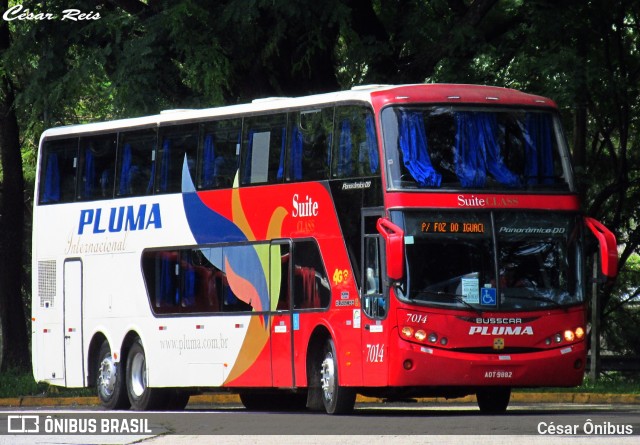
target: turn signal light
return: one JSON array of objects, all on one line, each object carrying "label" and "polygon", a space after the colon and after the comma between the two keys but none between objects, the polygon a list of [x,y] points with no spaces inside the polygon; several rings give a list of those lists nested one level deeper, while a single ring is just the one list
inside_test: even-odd
[{"label": "turn signal light", "polygon": [[414,337],[415,335],[416,340],[421,341],[423,341],[426,337],[427,335],[425,331],[423,330],[419,330],[415,333]]},{"label": "turn signal light", "polygon": [[582,327],[578,327],[575,331],[575,335],[578,340],[584,338],[585,334],[585,332],[583,328]]}]

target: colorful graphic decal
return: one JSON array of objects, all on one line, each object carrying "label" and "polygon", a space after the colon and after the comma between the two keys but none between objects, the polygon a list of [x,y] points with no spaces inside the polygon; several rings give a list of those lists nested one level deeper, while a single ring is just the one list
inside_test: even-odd
[{"label": "colorful graphic decal", "polygon": [[[254,231],[250,225],[243,208],[239,189],[226,190],[221,193],[231,193],[230,199],[221,200],[220,205],[231,205],[230,211],[231,219],[217,211],[203,201],[201,194],[196,191],[185,160],[183,171],[182,194],[185,213],[190,229],[197,244],[207,244],[256,241]],[[226,249],[223,258],[207,258],[215,266],[225,271],[229,286],[234,294],[243,301],[252,306],[253,311],[269,311],[269,289],[268,285],[269,261],[269,249],[267,245],[256,245],[251,249]],[[223,385],[229,385],[252,365],[268,345],[270,332],[267,314],[263,317],[251,317],[244,341],[237,357]],[[269,219],[266,239],[281,237],[282,223],[288,212],[283,208],[277,207]],[[272,289],[279,289],[281,283],[272,283]],[[273,263],[279,265],[280,260]],[[274,277],[281,276],[277,272]]]}]

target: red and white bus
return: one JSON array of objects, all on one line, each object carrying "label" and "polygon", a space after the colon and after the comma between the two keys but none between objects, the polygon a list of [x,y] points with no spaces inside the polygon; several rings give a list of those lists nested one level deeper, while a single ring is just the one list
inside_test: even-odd
[{"label": "red and white bus", "polygon": [[616,239],[603,225],[581,214],[568,151],[554,101],[504,88],[464,85],[428,84],[422,85],[358,87],[348,91],[297,98],[262,99],[249,104],[198,110],[175,110],[148,117],[49,129],[41,137],[33,224],[33,371],[36,380],[67,387],[95,386],[105,408],[139,410],[184,408],[191,393],[214,389],[237,392],[247,408],[305,407],[337,414],[352,410],[356,394],[394,398],[476,394],[481,411],[504,412],[513,387],[576,386],[584,379],[586,352],[586,235],[592,230],[600,244],[602,272],[611,277],[617,273]]}]

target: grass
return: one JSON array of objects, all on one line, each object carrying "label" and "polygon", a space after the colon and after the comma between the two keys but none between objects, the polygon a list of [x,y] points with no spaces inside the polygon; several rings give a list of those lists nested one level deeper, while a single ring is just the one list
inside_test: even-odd
[{"label": "grass", "polygon": [[23,370],[10,369],[0,373],[0,398],[9,398],[29,396],[69,397],[80,396],[94,396],[95,392],[90,388],[64,388],[50,385],[46,383],[37,383],[31,373]]},{"label": "grass", "polygon": [[[20,370],[8,370],[0,374],[0,398],[11,398],[29,396],[66,397],[88,397],[95,396],[94,388],[66,388],[54,386],[44,383],[36,383],[31,372]],[[545,388],[517,389],[518,392],[561,392],[584,393],[631,394],[640,394],[640,375],[625,375],[617,373],[603,374],[599,380],[595,382],[585,379],[582,385],[574,388]]]}]

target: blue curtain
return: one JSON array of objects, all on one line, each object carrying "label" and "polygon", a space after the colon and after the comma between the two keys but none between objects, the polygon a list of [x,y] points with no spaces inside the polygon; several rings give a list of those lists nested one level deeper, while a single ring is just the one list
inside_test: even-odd
[{"label": "blue curtain", "polygon": [[250,130],[248,134],[248,141],[246,150],[244,170],[244,174],[242,180],[242,184],[247,184],[251,183],[251,162],[252,156],[253,142],[254,130]]},{"label": "blue curtain", "polygon": [[[282,139],[280,156],[279,161],[279,167],[277,173],[277,180],[280,181],[284,178],[285,167],[286,155],[286,126],[282,130]],[[292,134],[292,158],[295,157],[293,144],[295,143],[296,139],[296,132],[299,133],[298,127],[294,127]],[[291,167],[289,170],[289,174],[291,174]],[[301,133],[300,136],[301,139]],[[301,163],[301,157],[300,160]]]},{"label": "blue curtain", "polygon": [[131,178],[130,172],[132,164],[132,149],[130,144],[126,143],[123,148],[123,156],[120,174],[119,189],[119,195],[126,195],[130,194]]},{"label": "blue curtain", "polygon": [[171,162],[171,139],[165,139],[163,143],[163,148],[161,169],[160,174],[160,191],[165,192],[168,190],[169,185],[169,181]]},{"label": "blue curtain", "polygon": [[50,152],[47,157],[46,173],[45,177],[44,192],[42,199],[42,203],[56,202],[60,201],[61,196],[60,185],[60,175],[58,159],[58,154],[54,152]]},{"label": "blue curtain", "polygon": [[455,154],[456,174],[464,188],[483,188],[486,184],[486,178],[487,170],[500,184],[510,187],[520,187],[520,181],[517,175],[510,171],[505,164],[500,152],[500,146],[497,139],[498,131],[497,119],[494,113],[474,112],[458,112],[455,116],[456,123]]},{"label": "blue curtain", "polygon": [[377,173],[379,168],[379,159],[377,147],[377,143],[375,131],[374,121],[372,115],[367,115],[365,121],[367,150],[368,148],[369,164],[370,172],[373,174]]},{"label": "blue curtain", "polygon": [[403,163],[406,168],[419,185],[425,187],[439,187],[441,182],[442,176],[436,172],[432,165],[428,152],[427,141],[422,114],[419,112],[401,111],[399,126],[399,141],[403,159]]},{"label": "blue curtain", "polygon": [[551,115],[544,113],[527,113],[525,117],[525,149],[526,163],[525,170],[526,182],[531,185],[542,184],[554,184],[554,173],[552,139],[552,124]]},{"label": "blue curtain", "polygon": [[352,152],[351,129],[350,120],[346,119],[341,122],[341,129],[339,141],[337,165],[337,173],[339,177],[351,176],[353,172]]},{"label": "blue curtain", "polygon": [[295,125],[292,134],[291,156],[292,156],[292,175],[293,180],[298,181],[302,179],[303,173],[302,161],[303,157],[303,150],[304,146],[303,141],[303,137],[302,133],[298,127]]},{"label": "blue curtain", "polygon": [[90,148],[85,148],[85,166],[84,164],[85,171],[84,198],[92,198],[95,184],[95,166],[94,157],[92,152]]},{"label": "blue curtain", "polygon": [[215,175],[215,150],[214,137],[212,134],[208,134],[205,138],[204,142],[203,153],[203,186],[208,188],[214,185]]}]

